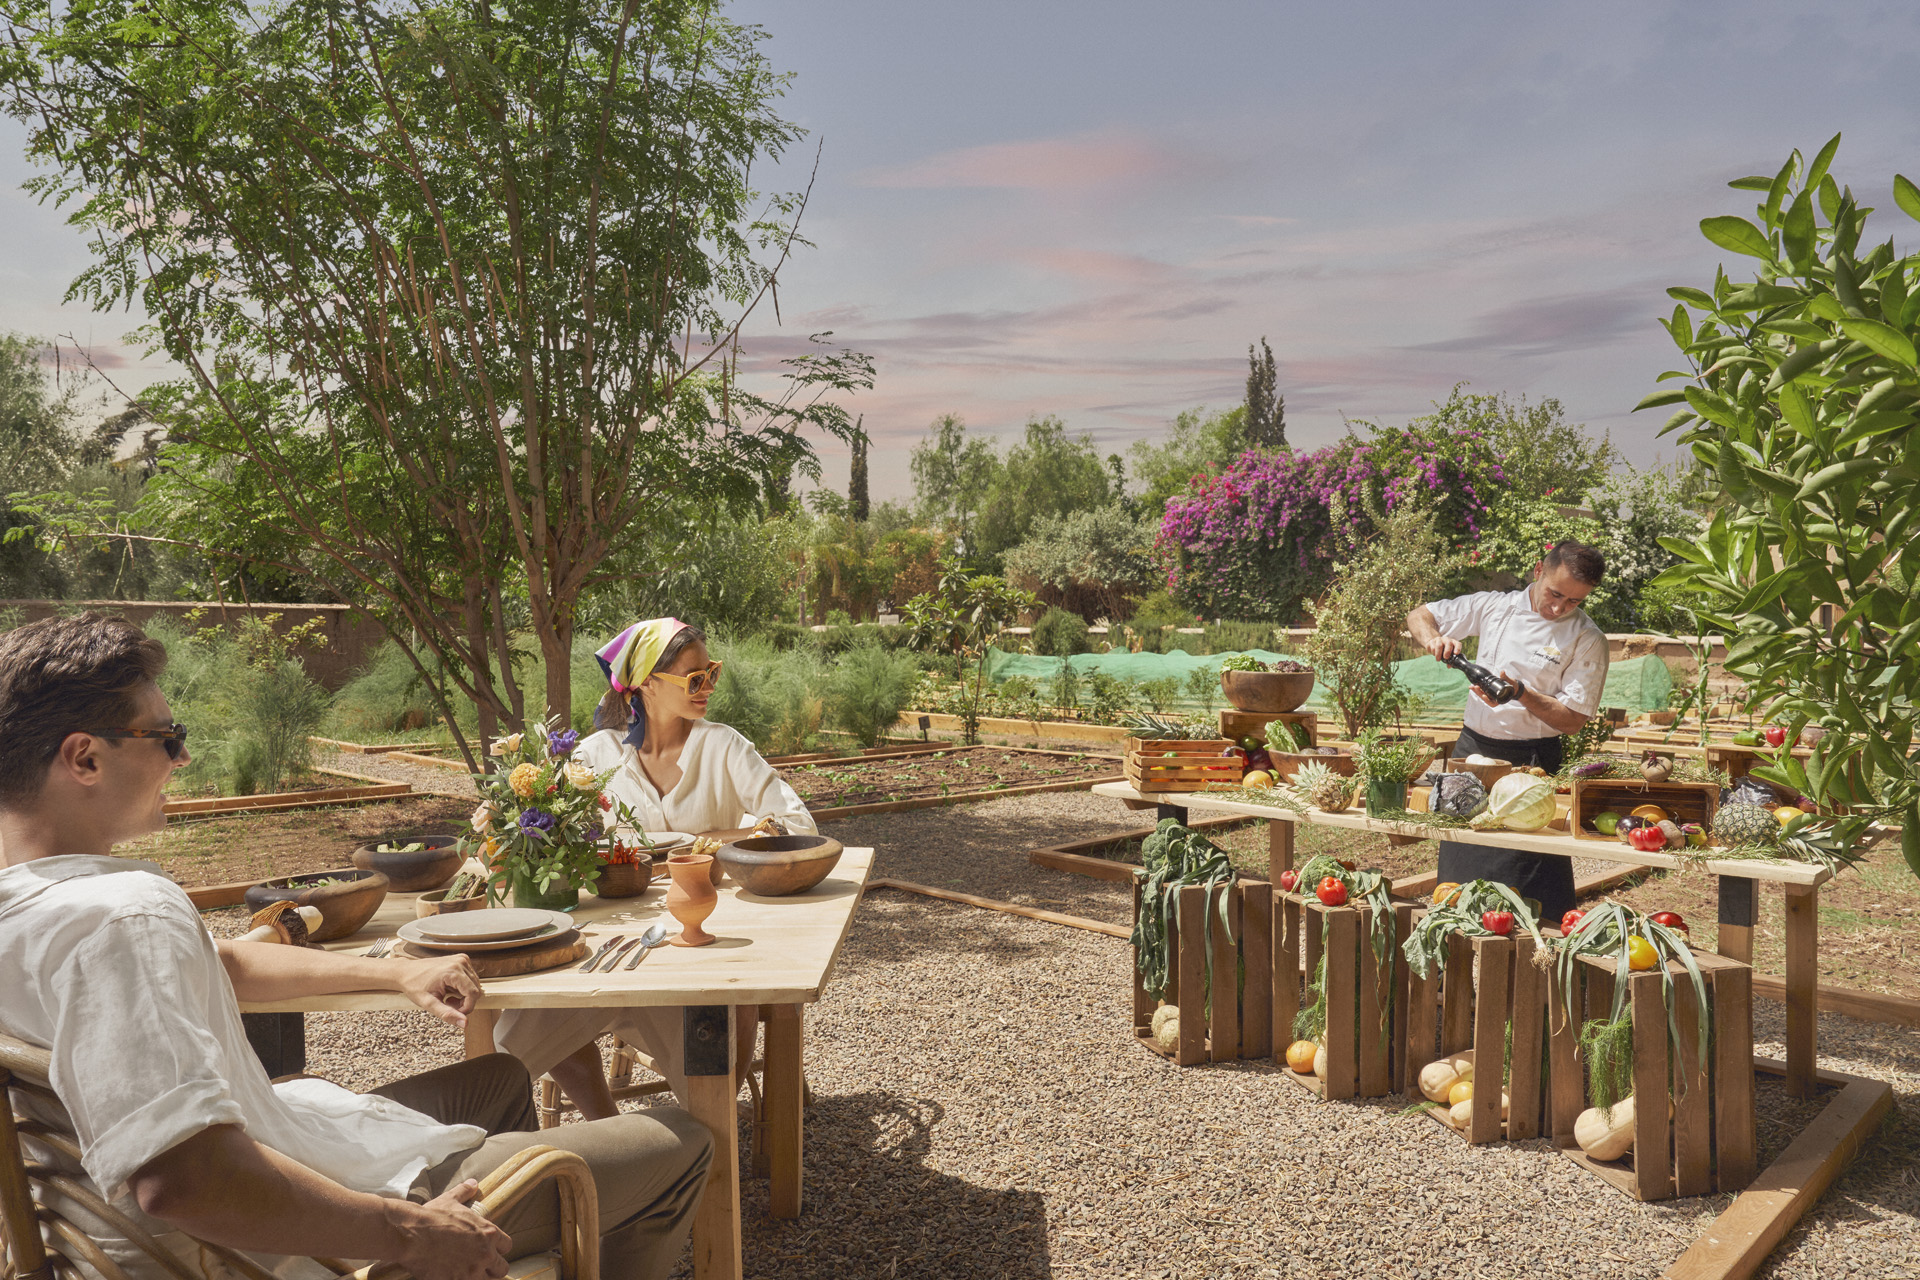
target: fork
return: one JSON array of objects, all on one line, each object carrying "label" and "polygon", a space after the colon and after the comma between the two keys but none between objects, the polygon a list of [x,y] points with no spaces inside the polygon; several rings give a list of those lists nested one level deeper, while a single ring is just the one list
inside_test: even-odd
[{"label": "fork", "polygon": [[365,958],[384,958],[390,953],[396,941],[395,937],[386,937],[379,940],[364,953]]}]

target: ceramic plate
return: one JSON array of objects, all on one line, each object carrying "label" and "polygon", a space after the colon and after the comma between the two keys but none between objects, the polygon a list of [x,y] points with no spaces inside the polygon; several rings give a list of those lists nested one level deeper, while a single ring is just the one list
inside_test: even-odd
[{"label": "ceramic plate", "polygon": [[571,917],[560,911],[517,908],[492,908],[428,917],[418,922],[422,936],[432,940],[467,943],[526,937],[555,928],[571,927]]},{"label": "ceramic plate", "polygon": [[425,920],[417,920],[404,923],[395,931],[402,940],[424,949],[445,952],[480,952],[499,951],[549,942],[573,931],[573,922],[569,919],[563,923],[543,925],[532,933],[501,939],[457,941],[431,938],[420,931],[420,926],[439,917],[430,917]]}]

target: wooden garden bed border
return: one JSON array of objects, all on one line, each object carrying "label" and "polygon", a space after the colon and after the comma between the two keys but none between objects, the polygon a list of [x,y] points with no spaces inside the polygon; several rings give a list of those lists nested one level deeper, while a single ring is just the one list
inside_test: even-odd
[{"label": "wooden garden bed border", "polygon": [[891,889],[1084,930],[1122,939],[1131,939],[1131,931],[1125,927],[1067,914],[889,878],[878,878],[867,881],[865,890]]},{"label": "wooden garden bed border", "polygon": [[221,816],[236,813],[354,804],[414,794],[411,784],[403,782],[384,782],[377,785],[323,789],[305,792],[271,793],[262,795],[167,801],[163,809],[167,817]]},{"label": "wooden garden bed border", "polygon": [[1083,790],[1089,790],[1095,785],[1123,780],[1121,774],[1091,776],[1074,781],[1028,785],[907,800],[824,808],[809,811],[817,824],[868,814],[900,812],[994,799],[1007,796]]},{"label": "wooden garden bed border", "polygon": [[413,751],[418,749],[436,747],[442,744],[426,742],[391,744],[362,744],[310,735],[308,742],[344,753],[377,755],[401,751]]}]

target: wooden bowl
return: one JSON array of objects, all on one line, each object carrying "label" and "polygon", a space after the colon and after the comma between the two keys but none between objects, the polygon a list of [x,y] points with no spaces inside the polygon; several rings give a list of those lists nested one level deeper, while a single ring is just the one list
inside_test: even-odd
[{"label": "wooden bowl", "polygon": [[1255,713],[1276,714],[1295,711],[1311,697],[1315,679],[1313,672],[1255,672],[1227,670],[1220,673],[1222,690],[1229,703],[1238,710]]},{"label": "wooden bowl", "polygon": [[[381,872],[361,869],[344,869],[269,880],[255,885],[246,891],[245,904],[255,912],[275,901],[289,901],[298,906],[312,906],[321,911],[322,921],[309,933],[311,942],[326,942],[350,936],[360,930],[377,911],[389,890],[389,879]],[[302,883],[329,879],[337,882],[329,884]]]},{"label": "wooden bowl", "polygon": [[634,862],[603,864],[593,890],[596,896],[603,898],[627,898],[642,895],[651,885],[654,864],[652,858],[642,852]]},{"label": "wooden bowl", "polygon": [[433,915],[456,913],[484,907],[488,899],[484,892],[476,896],[448,901],[445,897],[446,889],[421,894],[415,905],[416,918],[425,918]]},{"label": "wooden bowl", "polygon": [[[353,850],[351,861],[356,868],[380,872],[388,878],[390,889],[395,892],[419,892],[447,887],[464,859],[455,846],[458,837],[451,835],[421,835],[414,832],[379,838]],[[380,844],[404,845],[422,843],[426,848],[413,852],[381,852]]]},{"label": "wooden bowl", "polygon": [[1346,777],[1357,777],[1357,760],[1350,754],[1327,755],[1316,753],[1275,753],[1270,751],[1269,756],[1277,776],[1289,782],[1301,766],[1310,762],[1318,762],[1326,765],[1336,774]]},{"label": "wooden bowl", "polygon": [[742,888],[755,895],[771,897],[798,894],[814,887],[829,874],[845,850],[843,845],[832,838],[816,835],[796,835],[747,837],[721,847],[716,859]]}]

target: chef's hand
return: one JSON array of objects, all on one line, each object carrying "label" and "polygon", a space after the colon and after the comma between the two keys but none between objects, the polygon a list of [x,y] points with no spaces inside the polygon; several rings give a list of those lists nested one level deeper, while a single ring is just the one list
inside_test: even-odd
[{"label": "chef's hand", "polygon": [[1437,634],[1426,643],[1426,650],[1434,657],[1443,662],[1461,652],[1461,642],[1448,636]]}]

